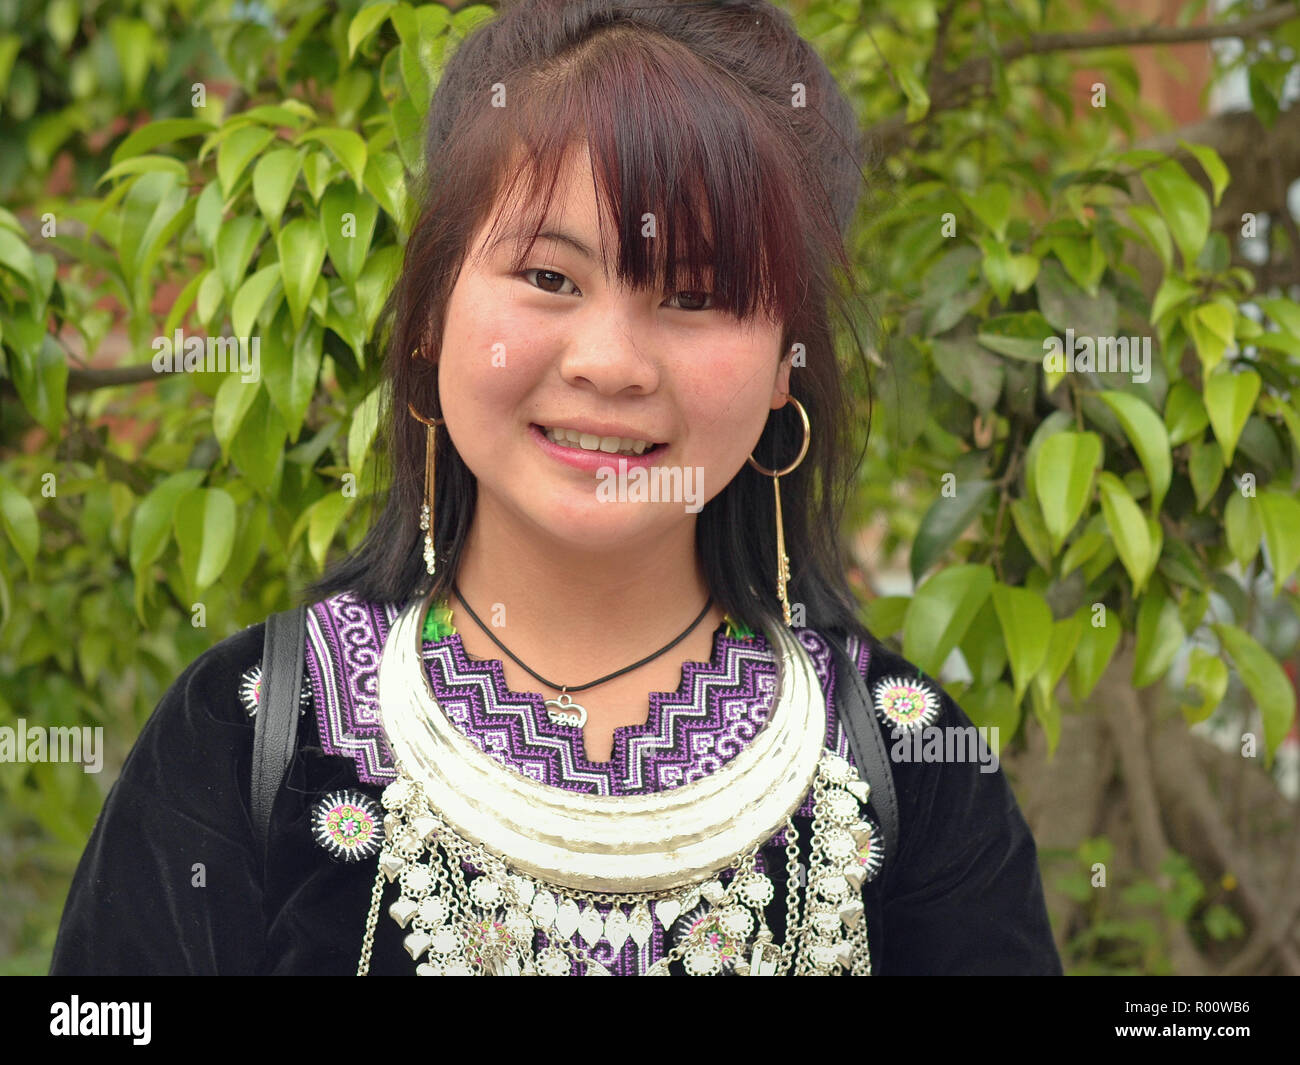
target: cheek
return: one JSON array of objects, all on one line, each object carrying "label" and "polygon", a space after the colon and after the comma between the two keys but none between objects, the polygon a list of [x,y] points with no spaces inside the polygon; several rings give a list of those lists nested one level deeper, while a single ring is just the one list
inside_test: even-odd
[{"label": "cheek", "polygon": [[526,315],[496,288],[469,277],[462,289],[457,290],[450,301],[441,358],[440,389],[457,416],[455,420],[471,430],[477,425],[487,428],[498,426],[501,413],[513,409],[528,392],[543,345],[539,343]]},{"label": "cheek", "polygon": [[682,367],[679,393],[688,407],[692,436],[721,456],[739,456],[742,462],[761,433],[768,415],[776,366],[775,357],[750,345],[732,347],[715,347],[709,358]]}]

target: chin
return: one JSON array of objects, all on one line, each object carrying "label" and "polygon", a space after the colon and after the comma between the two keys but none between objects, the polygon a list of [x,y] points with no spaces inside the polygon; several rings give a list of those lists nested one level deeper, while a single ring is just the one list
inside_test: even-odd
[{"label": "chin", "polygon": [[540,511],[533,500],[526,510],[531,523],[545,535],[570,547],[595,552],[629,550],[639,543],[660,540],[675,527],[679,528],[697,515],[687,513],[682,503],[601,503],[589,498],[581,503],[558,504]]}]

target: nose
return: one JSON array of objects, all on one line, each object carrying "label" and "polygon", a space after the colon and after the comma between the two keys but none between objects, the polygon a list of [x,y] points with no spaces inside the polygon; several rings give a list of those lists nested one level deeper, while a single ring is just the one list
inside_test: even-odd
[{"label": "nose", "polygon": [[[643,317],[636,323],[634,310],[625,304],[620,306],[593,307],[582,326],[578,327],[560,362],[560,372],[566,382],[576,387],[592,389],[603,396],[652,394],[660,385],[660,368],[653,354],[653,344],[647,338],[648,331]],[[625,295],[621,299],[630,302],[631,298]]]}]

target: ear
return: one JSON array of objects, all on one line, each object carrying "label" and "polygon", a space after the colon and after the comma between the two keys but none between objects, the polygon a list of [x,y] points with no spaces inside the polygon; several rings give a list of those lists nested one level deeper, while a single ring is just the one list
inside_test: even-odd
[{"label": "ear", "polygon": [[773,410],[778,409],[786,405],[789,389],[789,383],[792,366],[793,348],[786,352],[779,365],[773,390],[770,406]]}]

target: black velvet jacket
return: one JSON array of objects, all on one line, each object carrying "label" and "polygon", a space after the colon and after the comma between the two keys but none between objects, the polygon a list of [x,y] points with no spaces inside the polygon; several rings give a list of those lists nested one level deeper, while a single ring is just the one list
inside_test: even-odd
[{"label": "black velvet jacket", "polygon": [[[258,623],[226,639],[198,657],[169,689],[144,728],[108,797],[73,879],[53,955],[51,974],[353,974],[357,968],[376,861],[340,862],[315,843],[310,824],[313,803],[335,789],[356,789],[379,800],[382,788],[359,782],[351,759],[324,755],[314,713],[300,717],[299,749],[275,804],[266,855],[256,845],[249,796],[253,724],[237,694],[238,678],[261,659],[265,625]],[[862,886],[874,974],[1061,974],[1061,965],[1049,927],[1032,837],[1002,771],[983,773],[975,762],[897,762],[893,767],[900,810],[901,849],[885,856],[884,872]],[[397,889],[387,884],[370,967],[374,974],[413,975],[414,964],[401,945],[405,933],[385,912]],[[876,645],[869,660],[868,687],[885,677],[918,675],[906,660]],[[769,869],[777,891],[767,918],[780,943],[784,933],[785,862],[778,856]],[[970,725],[963,711],[944,693],[937,725]],[[795,820],[806,848],[808,819]]]}]

